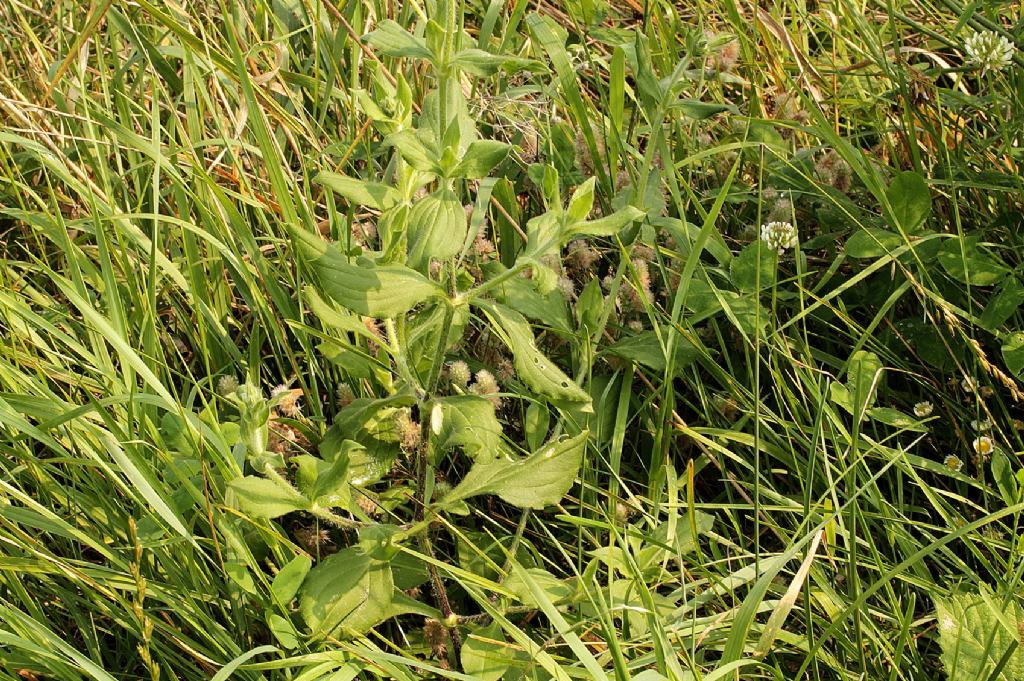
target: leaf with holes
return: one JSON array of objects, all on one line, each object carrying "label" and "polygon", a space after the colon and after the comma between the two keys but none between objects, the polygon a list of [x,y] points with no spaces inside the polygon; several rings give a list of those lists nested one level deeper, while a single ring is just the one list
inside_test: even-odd
[{"label": "leaf with holes", "polygon": [[591,397],[571,379],[537,348],[533,334],[528,323],[521,314],[496,303],[477,301],[477,306],[481,308],[494,326],[498,334],[513,353],[513,362],[517,375],[533,390],[556,404],[563,403],[590,405]]}]

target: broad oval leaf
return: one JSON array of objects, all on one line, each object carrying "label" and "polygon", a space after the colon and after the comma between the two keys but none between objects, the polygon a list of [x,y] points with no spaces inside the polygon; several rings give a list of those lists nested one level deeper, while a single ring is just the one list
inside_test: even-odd
[{"label": "broad oval leaf", "polygon": [[856,258],[877,258],[892,252],[905,244],[903,237],[893,232],[878,228],[865,228],[856,232],[847,239],[844,250],[848,256]]},{"label": "broad oval leaf", "polygon": [[286,605],[294,598],[312,565],[311,558],[300,554],[283,567],[274,578],[271,587],[272,594],[282,603]]},{"label": "broad oval leaf", "polygon": [[[942,652],[941,659],[950,679],[962,680],[975,679],[995,679],[1009,681],[1024,678],[1024,647],[1017,645],[1020,630],[1024,627],[1024,612],[1013,600],[1005,604],[995,603],[984,595],[959,594],[943,599],[936,599],[936,616],[939,641]],[[1004,665],[997,676],[992,675],[1000,665]]]},{"label": "broad oval leaf", "polygon": [[408,265],[423,272],[428,267],[431,259],[446,260],[453,257],[459,253],[466,239],[468,228],[466,213],[454,192],[445,188],[433,192],[416,203],[410,212],[408,227]]},{"label": "broad oval leaf", "polygon": [[1004,361],[1011,373],[1019,376],[1024,369],[1024,333],[1020,332],[1009,334],[1001,348]]},{"label": "broad oval leaf", "polygon": [[477,140],[469,144],[461,160],[451,174],[454,177],[462,179],[480,179],[488,176],[495,167],[507,157],[511,149],[510,145],[494,140]]},{"label": "broad oval leaf", "polygon": [[302,585],[299,595],[299,610],[314,636],[334,635],[343,637],[363,633],[392,616],[392,602],[395,590],[389,564],[370,558],[359,548],[351,547],[327,558],[309,573]]},{"label": "broad oval leaf", "polygon": [[853,414],[859,418],[873,403],[883,368],[882,362],[875,353],[861,350],[856,352],[851,356],[848,367],[846,387],[850,398]]},{"label": "broad oval leaf", "polygon": [[771,288],[776,283],[776,269],[777,255],[759,239],[745,247],[738,256],[732,259],[729,266],[732,283],[741,291],[753,291]]},{"label": "broad oval leaf", "polygon": [[502,428],[495,414],[494,406],[488,399],[475,395],[458,395],[441,398],[436,404],[440,412],[441,427],[433,444],[437,451],[441,452],[460,446],[467,455],[473,458],[484,457],[492,458],[502,450]]},{"label": "broad oval leaf", "polygon": [[505,643],[504,635],[500,626],[496,621],[490,624],[470,632],[461,650],[461,662],[464,671],[477,681],[497,681],[504,676],[515,659],[514,649]]},{"label": "broad oval leaf", "polygon": [[931,198],[930,191],[926,182],[918,173],[907,171],[898,174],[887,190],[886,195],[893,212],[893,216],[898,226],[908,233],[914,232],[924,224],[931,212]]},{"label": "broad oval leaf", "polygon": [[980,248],[980,237],[972,236],[961,239],[947,239],[937,254],[939,262],[949,275],[960,282],[978,286],[989,286],[997,283],[1006,276],[1006,268]]}]

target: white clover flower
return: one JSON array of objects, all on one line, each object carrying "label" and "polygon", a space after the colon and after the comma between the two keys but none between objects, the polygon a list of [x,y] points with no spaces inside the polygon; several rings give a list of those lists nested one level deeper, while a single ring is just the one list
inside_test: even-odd
[{"label": "white clover flower", "polygon": [[975,393],[978,389],[978,384],[977,380],[971,377],[965,377],[961,382],[961,386],[964,391],[970,393]]},{"label": "white clover flower", "polygon": [[760,227],[760,238],[773,250],[777,251],[781,256],[787,249],[796,248],[798,244],[798,238],[796,229],[790,222],[776,222],[768,222]]},{"label": "white clover flower", "polygon": [[913,411],[914,415],[920,418],[926,417],[932,414],[934,408],[932,403],[929,401],[922,401],[914,404]]},{"label": "white clover flower", "polygon": [[982,74],[992,71],[998,72],[1006,68],[1011,62],[1016,48],[1013,43],[1004,37],[993,31],[980,31],[975,33],[967,38],[964,44],[964,48],[967,55],[967,61],[979,70]]},{"label": "white clover flower", "polygon": [[958,472],[962,469],[963,462],[960,458],[954,455],[949,455],[945,457],[943,464],[952,470]]},{"label": "white clover flower", "polygon": [[980,420],[972,420],[971,425],[972,429],[978,432],[984,432],[990,430],[992,427],[992,422],[988,418]]},{"label": "white clover flower", "polygon": [[992,453],[995,447],[993,439],[987,436],[981,436],[974,439],[972,443],[972,447],[977,454],[981,456],[987,456]]}]

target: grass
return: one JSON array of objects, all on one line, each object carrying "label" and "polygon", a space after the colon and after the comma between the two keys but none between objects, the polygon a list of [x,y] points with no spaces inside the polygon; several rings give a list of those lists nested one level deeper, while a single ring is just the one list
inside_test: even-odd
[{"label": "grass", "polygon": [[[1006,4],[911,1],[818,4],[789,0],[760,8],[733,2],[407,3],[255,0],[241,4],[39,0],[0,6],[0,679],[12,679],[778,679],[1016,678],[1021,558],[1022,338],[1020,129],[1023,61],[981,74],[964,55],[966,37],[985,29],[1019,41],[1020,10]],[[451,142],[459,120],[464,152],[471,120],[480,139],[506,143],[476,171],[448,167],[454,199],[420,222],[391,209],[447,184],[424,166],[444,162],[438,149],[417,161],[417,140]],[[343,255],[364,249],[403,269],[404,281],[375,303]],[[794,224],[800,243],[779,256],[758,237],[761,224]],[[593,176],[593,219],[570,238],[561,207],[583,206]],[[967,602],[987,613],[951,628],[940,607]],[[437,64],[468,47],[506,56],[500,64],[477,54],[449,70]],[[581,448],[543,459],[547,445],[579,440]],[[277,395],[249,399],[231,379]],[[442,262],[407,257],[407,239]],[[386,31],[387,18],[424,40]],[[460,481],[490,475],[471,495]],[[499,472],[485,453],[505,452]]]}]

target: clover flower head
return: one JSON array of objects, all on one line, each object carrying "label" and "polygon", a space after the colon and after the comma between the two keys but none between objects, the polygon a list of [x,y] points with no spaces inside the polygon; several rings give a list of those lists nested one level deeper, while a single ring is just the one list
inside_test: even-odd
[{"label": "clover flower head", "polygon": [[926,417],[932,414],[934,409],[933,404],[929,401],[922,401],[914,404],[913,411],[914,415],[920,418]]},{"label": "clover flower head", "polygon": [[796,248],[798,244],[798,238],[796,229],[790,222],[770,222],[761,226],[760,233],[761,240],[765,242],[770,249],[777,251],[780,255],[789,249]]},{"label": "clover flower head", "polygon": [[340,383],[336,389],[336,402],[339,409],[345,408],[353,402],[356,398],[355,394],[351,386],[347,383]]},{"label": "clover flower head", "polygon": [[976,454],[984,457],[992,453],[995,447],[993,439],[987,436],[981,436],[974,439],[972,443],[972,446]]},{"label": "clover flower head", "polygon": [[217,386],[217,391],[221,396],[226,397],[234,393],[239,388],[239,382],[236,376],[232,374],[227,374],[222,376],[218,379]]},{"label": "clover flower head", "polygon": [[964,47],[967,57],[967,61],[982,73],[1003,71],[1011,62],[1016,48],[1013,43],[1006,38],[993,31],[983,31],[974,33],[965,40]]},{"label": "clover flower head", "polygon": [[965,377],[961,382],[961,386],[964,391],[969,393],[973,393],[977,392],[978,388],[978,384],[977,380],[972,377]]},{"label": "clover flower head", "polygon": [[472,376],[471,371],[467,363],[461,360],[452,361],[448,366],[448,376],[450,381],[454,384],[462,388],[466,387],[470,381]]}]

